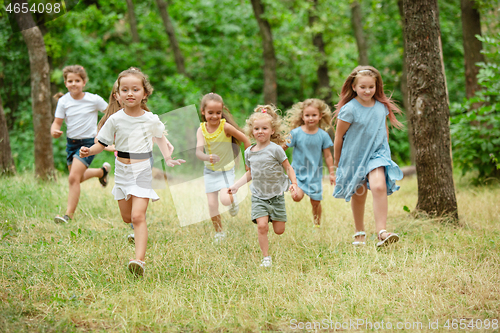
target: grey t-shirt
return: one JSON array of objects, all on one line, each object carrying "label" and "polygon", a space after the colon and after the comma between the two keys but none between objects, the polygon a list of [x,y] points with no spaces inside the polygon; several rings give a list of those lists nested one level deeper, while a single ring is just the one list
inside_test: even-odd
[{"label": "grey t-shirt", "polygon": [[245,157],[246,165],[251,169],[252,181],[250,188],[252,195],[264,200],[267,200],[281,194],[288,189],[289,183],[288,178],[284,171],[282,164],[287,158],[287,157],[282,147],[270,141],[270,144],[261,150],[257,151],[250,150],[256,145],[253,145],[245,150]]}]

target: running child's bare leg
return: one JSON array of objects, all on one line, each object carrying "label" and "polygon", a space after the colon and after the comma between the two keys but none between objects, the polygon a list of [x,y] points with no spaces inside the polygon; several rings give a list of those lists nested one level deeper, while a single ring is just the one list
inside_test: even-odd
[{"label": "running child's bare leg", "polygon": [[220,192],[210,192],[212,193],[207,193],[207,197],[209,208],[209,213],[216,232],[222,232],[222,227],[221,218],[218,209],[218,193]]},{"label": "running child's bare leg", "polygon": [[[381,230],[385,230],[386,226],[388,210],[388,203],[386,183],[385,172],[385,167],[379,167],[379,168],[372,170],[369,174],[370,189],[372,193],[373,199],[373,206],[374,216],[377,234]],[[383,239],[386,236],[381,235]]]},{"label": "running child's bare leg", "polygon": [[135,243],[135,259],[138,260],[144,261],[147,247],[148,233],[146,219],[146,212],[149,201],[149,198],[140,198],[133,196],[128,200],[132,200],[131,219],[134,227]]},{"label": "running child's bare leg", "polygon": [[98,178],[104,177],[103,176],[103,172],[102,168],[88,168],[83,175],[80,181],[81,182],[83,182],[91,178],[97,177]]},{"label": "running child's bare leg", "polygon": [[[263,254],[264,258],[265,257],[269,256],[268,249],[269,251],[268,234],[267,236],[269,228],[268,223],[269,219],[268,221],[269,216],[265,216],[256,219],[257,223],[258,233],[258,237],[259,245]],[[283,230],[284,232],[284,227]]]},{"label": "running child's bare leg", "polygon": [[[351,207],[353,214],[356,232],[359,231],[364,231],[364,219],[365,205],[367,194],[367,190],[366,183],[361,186],[351,198]],[[354,241],[361,241],[361,242],[365,241],[365,236],[358,236]]]},{"label": "running child's bare leg", "polygon": [[273,227],[273,231],[274,229],[275,234],[279,235],[283,234],[285,230],[286,222],[282,221],[272,221]]},{"label": "running child's bare leg", "polygon": [[68,178],[69,184],[69,190],[67,207],[66,214],[72,219],[79,201],[80,191],[80,181],[85,172],[87,168],[78,158],[74,158],[72,164],[70,168],[70,173]]},{"label": "running child's bare leg", "polygon": [[322,209],[321,205],[321,201],[310,199],[312,207],[312,211],[314,220],[314,224],[319,226],[321,222]]},{"label": "running child's bare leg", "polygon": [[300,202],[304,196],[304,193],[302,189],[301,188],[297,186],[296,189],[297,187],[296,197],[292,196],[292,199],[296,202]]},{"label": "running child's bare leg", "polygon": [[220,190],[220,199],[221,203],[225,206],[227,206],[231,205],[234,199],[233,198],[233,194],[228,193],[228,188],[224,188]]}]

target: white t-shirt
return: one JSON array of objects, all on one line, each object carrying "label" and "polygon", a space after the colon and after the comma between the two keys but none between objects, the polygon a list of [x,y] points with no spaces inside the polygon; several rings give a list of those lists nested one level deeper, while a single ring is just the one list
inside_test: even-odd
[{"label": "white t-shirt", "polygon": [[111,145],[115,142],[115,150],[130,153],[147,153],[152,151],[153,147],[152,137],[160,138],[164,136],[165,125],[160,121],[159,117],[151,112],[145,111],[143,115],[138,117],[133,117],[128,115],[121,109],[109,117],[97,135],[97,139],[101,142],[107,145]]},{"label": "white t-shirt", "polygon": [[55,115],[56,118],[60,118],[65,120],[67,127],[66,138],[77,139],[94,138],[97,133],[97,123],[98,111],[104,111],[107,107],[107,102],[99,96],[85,91],[83,99],[77,100],[72,98],[69,92],[68,92],[58,100]]}]

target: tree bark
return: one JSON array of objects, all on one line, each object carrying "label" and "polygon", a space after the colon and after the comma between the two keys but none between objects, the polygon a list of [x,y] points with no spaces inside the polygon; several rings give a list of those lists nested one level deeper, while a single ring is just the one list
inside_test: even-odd
[{"label": "tree bark", "polygon": [[131,32],[133,42],[135,43],[139,43],[140,41],[138,32],[137,27],[137,22],[135,13],[134,9],[134,5],[132,0],[126,0],[127,4],[128,11],[128,15]]},{"label": "tree bark", "polygon": [[[21,12],[16,15],[16,20],[21,31],[28,50],[30,62],[31,84],[31,92],[33,115],[34,136],[35,158],[35,175],[44,180],[54,177],[55,173],[53,158],[52,142],[52,138],[50,134],[50,128],[52,119],[50,90],[49,67],[46,50],[42,34],[40,30],[35,24],[32,17],[29,12],[25,14]],[[17,0],[15,1],[21,4],[26,1]]]},{"label": "tree bark", "polygon": [[359,57],[359,65],[369,65],[368,54],[368,49],[365,37],[363,32],[363,28],[361,8],[359,2],[355,0],[351,5],[351,21],[358,49]]},{"label": "tree bark", "polygon": [[0,95],[0,176],[5,174],[10,175],[15,173],[15,166],[12,157],[9,136],[7,124],[6,119],[4,113],[2,100]]},{"label": "tree bark", "polygon": [[411,123],[414,141],[418,186],[418,200],[416,209],[435,216],[447,216],[458,221],[457,203],[455,194],[450,150],[449,109],[447,97],[444,69],[441,59],[440,32],[439,19],[437,0],[403,0],[404,12],[404,27],[406,54],[406,61],[408,72],[409,106],[411,110]]},{"label": "tree bark", "polygon": [[469,98],[473,97],[476,91],[480,89],[480,85],[478,84],[477,75],[479,73],[479,69],[476,65],[476,63],[485,61],[484,56],[481,52],[482,48],[482,42],[477,39],[475,35],[481,35],[481,29],[480,14],[475,5],[474,0],[461,0],[461,15],[463,35],[464,58],[465,64],[466,93],[466,97]]},{"label": "tree bark", "polygon": [[[325,46],[322,33],[318,32],[313,34],[313,44],[317,47],[319,54],[319,63],[317,71],[318,83],[316,94],[319,98],[324,100],[327,104],[331,106],[332,100],[332,91],[330,85],[326,53],[325,50]],[[309,12],[309,24],[311,28],[314,32],[314,25],[317,20],[317,12],[318,0],[313,0],[311,8]]]},{"label": "tree bark", "polygon": [[264,100],[266,104],[277,104],[277,80],[276,69],[277,63],[275,53],[271,28],[269,22],[265,19],[262,16],[265,10],[264,6],[261,0],[251,0],[253,9],[259,28],[262,39],[263,50],[264,66],[263,70],[264,72],[264,86],[263,90],[264,96]]},{"label": "tree bark", "polygon": [[169,38],[170,44],[172,48],[174,55],[175,60],[178,73],[187,76],[185,68],[184,58],[181,51],[177,40],[175,34],[175,30],[168,13],[168,4],[163,0],[156,0],[164,25],[165,30]]}]

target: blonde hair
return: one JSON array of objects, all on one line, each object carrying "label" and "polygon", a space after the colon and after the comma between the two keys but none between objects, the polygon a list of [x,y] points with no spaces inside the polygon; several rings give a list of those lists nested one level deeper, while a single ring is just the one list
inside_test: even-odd
[{"label": "blonde hair", "polygon": [[286,139],[287,133],[287,127],[283,124],[282,119],[278,113],[279,110],[273,105],[259,105],[254,109],[254,113],[246,120],[245,132],[247,136],[254,140],[256,139],[253,135],[253,125],[256,120],[264,119],[268,119],[270,121],[271,127],[274,132],[271,136],[271,141],[281,146],[289,140]]},{"label": "blonde hair", "polygon": [[322,129],[326,131],[331,125],[332,113],[328,105],[322,100],[314,98],[310,98],[305,100],[306,101],[295,103],[287,112],[286,121],[291,130],[301,126],[305,124],[303,120],[303,111],[308,107],[313,107],[317,108],[320,114],[321,118],[318,125]]},{"label": "blonde hair", "polygon": [[118,94],[118,81],[115,81],[114,85],[113,86],[111,94],[110,94],[108,106],[104,112],[104,116],[101,119],[98,124],[98,131],[100,130],[109,117],[115,113],[122,108],[119,102],[116,98],[116,94]]},{"label": "blonde hair", "polygon": [[380,72],[372,66],[357,66],[349,75],[342,87],[340,97],[339,103],[336,105],[335,118],[338,117],[341,108],[350,101],[357,96],[352,87],[352,86],[356,84],[359,77],[366,76],[372,77],[375,79],[376,89],[373,98],[383,104],[384,104],[389,112],[388,116],[392,126],[399,128],[404,127],[396,118],[395,113],[401,114],[401,111],[393,101],[390,96],[386,96],[384,91],[382,78]]},{"label": "blonde hair", "polygon": [[148,76],[145,74],[139,69],[135,67],[130,67],[129,69],[122,71],[119,75],[117,79],[118,85],[117,90],[119,93],[120,87],[120,80],[124,77],[128,76],[133,75],[141,79],[143,84],[144,91],[146,96],[145,97],[141,102],[141,108],[147,111],[150,111],[146,104],[149,97],[153,92],[154,90],[151,84],[150,84]]}]

